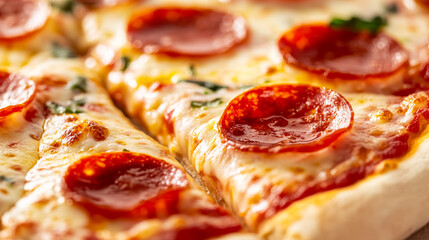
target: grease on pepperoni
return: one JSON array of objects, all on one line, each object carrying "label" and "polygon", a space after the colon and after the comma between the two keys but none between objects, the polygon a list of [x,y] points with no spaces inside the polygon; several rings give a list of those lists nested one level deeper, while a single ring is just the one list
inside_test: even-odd
[{"label": "grease on pepperoni", "polygon": [[354,115],[351,105],[344,97],[334,91],[323,88],[305,85],[289,85],[285,84],[256,87],[236,97],[229,103],[220,119],[219,127],[223,141],[236,148],[244,151],[267,152],[282,152],[293,151],[304,152],[315,151],[326,147],[351,128]]},{"label": "grease on pepperoni", "polygon": [[287,63],[304,70],[314,73],[322,75],[328,78],[354,79],[363,79],[389,76],[397,72],[408,64],[408,52],[396,41],[383,33],[373,34],[366,32],[355,32],[344,29],[333,29],[324,25],[303,25],[297,27],[286,33],[279,39],[278,44],[279,49],[284,59]]},{"label": "grease on pepperoni", "polygon": [[49,16],[50,10],[48,3],[46,1],[30,0],[0,0],[0,40],[11,40],[24,37],[29,35],[43,28]]},{"label": "grease on pepperoni", "polygon": [[18,74],[13,74],[5,72],[0,72],[0,117],[4,117],[14,113],[19,112],[29,105],[33,100],[35,96],[36,90],[35,82],[27,78]]},{"label": "grease on pepperoni", "polygon": [[145,53],[161,53],[176,56],[206,56],[218,54],[228,51],[246,39],[247,35],[247,28],[244,18],[216,10],[184,8],[160,8],[139,14],[131,18],[128,25],[127,32],[128,38],[133,47],[139,49]]},{"label": "grease on pepperoni", "polygon": [[180,192],[187,187],[189,183],[183,170],[163,160],[157,159],[147,155],[127,152],[116,152],[112,153],[104,153],[90,156],[81,159],[69,167],[64,178],[64,183],[65,195],[74,202],[82,205],[92,212],[108,217],[139,217],[148,218],[155,217],[159,214],[170,214],[176,212]]}]

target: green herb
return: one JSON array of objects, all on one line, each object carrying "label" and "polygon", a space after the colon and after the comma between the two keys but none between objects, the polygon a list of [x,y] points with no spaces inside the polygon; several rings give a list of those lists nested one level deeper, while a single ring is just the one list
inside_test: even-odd
[{"label": "green herb", "polygon": [[214,92],[215,92],[221,89],[227,88],[229,87],[225,86],[209,82],[202,81],[196,80],[180,80],[179,83],[181,82],[192,83],[190,84],[195,84],[208,89]]},{"label": "green herb", "polygon": [[191,108],[195,109],[196,108],[209,108],[216,107],[224,102],[222,100],[221,98],[216,98],[216,99],[209,101],[191,101]]},{"label": "green herb", "polygon": [[83,113],[83,111],[77,108],[80,106],[75,103],[72,103],[66,106],[53,102],[47,102],[47,104],[46,105],[52,114],[76,114]]},{"label": "green herb", "polygon": [[0,182],[6,182],[10,185],[14,185],[15,184],[15,180],[11,178],[1,175],[0,176]]},{"label": "green herb", "polygon": [[74,92],[84,93],[86,92],[87,82],[87,78],[86,78],[82,76],[76,76],[78,77],[74,77],[70,83],[69,88]]},{"label": "green herb", "polygon": [[192,64],[189,66],[189,70],[190,72],[192,77],[195,77],[196,75],[196,71],[195,66],[196,65]]},{"label": "green herb", "polygon": [[130,150],[126,149],[122,149],[122,152],[130,152]]},{"label": "green herb", "polygon": [[122,56],[121,59],[122,63],[122,67],[121,71],[123,71],[123,72],[127,70],[131,62],[131,59],[127,56]]},{"label": "green herb", "polygon": [[52,56],[56,58],[73,58],[77,57],[75,53],[71,50],[60,45],[59,43],[55,42],[53,43],[52,44]]},{"label": "green herb", "polygon": [[395,3],[391,3],[387,5],[386,6],[385,8],[388,13],[394,14],[399,12],[399,9],[397,4]]},{"label": "green herb", "polygon": [[73,102],[71,102],[77,106],[84,106],[86,102],[86,99],[82,98],[78,99],[73,100]]},{"label": "green herb", "polygon": [[387,21],[386,19],[381,17],[382,16],[377,16],[369,20],[364,20],[358,17],[353,17],[349,19],[345,19],[335,18],[331,21],[329,25],[331,28],[338,29],[346,29],[357,32],[367,31],[372,34],[374,34],[381,30],[381,28],[385,27],[387,25]]},{"label": "green herb", "polygon": [[62,3],[51,3],[51,5],[52,7],[57,9],[65,13],[69,13],[69,14],[73,13],[75,5],[75,4],[74,0],[69,0]]}]

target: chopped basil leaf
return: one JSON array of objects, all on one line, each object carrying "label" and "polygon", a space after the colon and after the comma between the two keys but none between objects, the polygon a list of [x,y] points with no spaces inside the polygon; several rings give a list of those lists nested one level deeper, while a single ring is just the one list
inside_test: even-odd
[{"label": "chopped basil leaf", "polygon": [[331,28],[338,29],[346,29],[351,30],[357,32],[367,31],[372,34],[374,34],[381,30],[381,28],[382,28],[387,25],[387,21],[386,19],[381,17],[382,16],[377,16],[369,20],[364,20],[358,17],[353,17],[349,19],[345,19],[335,18],[331,21],[329,25]]},{"label": "chopped basil leaf", "polygon": [[0,175],[0,182],[6,182],[10,184],[11,185],[15,184],[15,180],[11,178],[5,177],[7,176]]},{"label": "chopped basil leaf", "polygon": [[69,0],[62,3],[51,3],[51,5],[52,7],[57,9],[61,11],[61,12],[68,13],[73,13],[75,5],[75,4],[74,0]]},{"label": "chopped basil leaf", "polygon": [[189,70],[190,72],[192,77],[195,77],[196,75],[196,71],[195,66],[196,65],[192,64],[189,66]]},{"label": "chopped basil leaf", "polygon": [[86,99],[82,98],[74,100],[73,99],[73,104],[75,104],[77,106],[84,106],[86,102]]},{"label": "chopped basil leaf", "polygon": [[390,13],[394,14],[399,12],[399,9],[397,4],[395,3],[391,3],[387,5],[386,6],[385,8],[388,13]]},{"label": "chopped basil leaf", "polygon": [[81,93],[85,93],[86,92],[87,82],[87,78],[86,78],[82,76],[78,76],[74,78],[73,78],[71,82],[69,87],[72,91]]},{"label": "chopped basil leaf", "polygon": [[196,108],[207,108],[216,107],[224,102],[222,100],[221,98],[216,98],[216,99],[209,101],[191,101],[191,108],[195,109]]},{"label": "chopped basil leaf", "polygon": [[130,150],[126,149],[122,149],[122,152],[130,152]]},{"label": "chopped basil leaf", "polygon": [[208,89],[214,92],[215,92],[221,89],[227,88],[229,87],[225,86],[209,82],[194,80],[180,80],[179,83],[181,82],[192,83],[190,84],[195,84]]},{"label": "chopped basil leaf", "polygon": [[59,43],[55,42],[52,45],[52,53],[53,57],[58,58],[73,58],[77,57],[75,53],[71,50],[60,45]]},{"label": "chopped basil leaf", "polygon": [[83,113],[83,111],[77,108],[78,106],[78,105],[74,103],[67,105],[69,106],[64,106],[54,102],[47,102],[47,104],[46,105],[52,114],[76,114]]},{"label": "chopped basil leaf", "polygon": [[122,56],[121,59],[122,63],[122,67],[121,71],[126,71],[128,68],[131,62],[131,59],[127,56]]}]

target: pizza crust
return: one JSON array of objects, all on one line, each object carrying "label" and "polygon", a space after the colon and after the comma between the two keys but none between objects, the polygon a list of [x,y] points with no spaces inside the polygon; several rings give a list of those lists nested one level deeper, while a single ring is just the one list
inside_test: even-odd
[{"label": "pizza crust", "polygon": [[427,223],[429,214],[429,190],[426,185],[429,181],[429,136],[426,131],[425,136],[414,143],[416,149],[404,157],[396,169],[373,176],[356,185],[346,188],[318,194],[295,203],[261,225],[260,232],[262,236],[268,239],[297,239],[301,240],[320,239],[339,240],[346,239],[350,240],[373,239],[404,239]]}]

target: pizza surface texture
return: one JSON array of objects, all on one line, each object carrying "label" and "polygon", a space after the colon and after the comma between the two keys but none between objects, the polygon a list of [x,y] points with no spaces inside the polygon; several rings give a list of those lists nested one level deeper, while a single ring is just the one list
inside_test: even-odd
[{"label": "pizza surface texture", "polygon": [[421,0],[259,0],[0,0],[0,165],[0,239],[152,239],[156,240],[239,239],[307,240],[366,239],[426,239],[425,231],[409,237],[429,222],[429,129],[429,2]]}]

